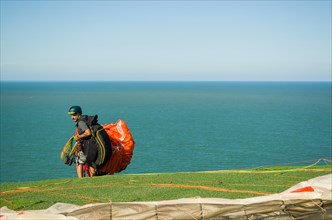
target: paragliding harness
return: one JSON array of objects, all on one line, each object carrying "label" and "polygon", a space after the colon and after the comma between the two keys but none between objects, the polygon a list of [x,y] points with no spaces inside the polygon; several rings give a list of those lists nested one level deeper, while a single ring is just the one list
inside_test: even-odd
[{"label": "paragliding harness", "polygon": [[[90,166],[94,167],[97,171],[97,168],[105,163],[110,157],[112,153],[111,148],[111,142],[109,137],[102,126],[98,122],[98,115],[91,116],[81,115],[78,121],[84,121],[87,125],[91,131],[92,137],[85,139],[81,140],[82,151],[86,157],[86,163]],[[77,130],[80,135],[85,131],[82,131],[78,128]]]}]

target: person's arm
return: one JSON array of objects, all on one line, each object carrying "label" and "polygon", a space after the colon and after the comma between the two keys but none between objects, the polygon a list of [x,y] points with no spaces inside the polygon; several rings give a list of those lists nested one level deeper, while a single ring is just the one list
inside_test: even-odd
[{"label": "person's arm", "polygon": [[90,129],[86,129],[88,130],[85,130],[83,134],[79,135],[76,136],[80,139],[86,138],[91,136],[91,132]]},{"label": "person's arm", "polygon": [[92,135],[90,130],[86,123],[82,121],[81,120],[78,124],[78,128],[79,126],[81,130],[85,130],[84,131],[82,134],[75,136],[75,140],[86,138],[91,136]]}]

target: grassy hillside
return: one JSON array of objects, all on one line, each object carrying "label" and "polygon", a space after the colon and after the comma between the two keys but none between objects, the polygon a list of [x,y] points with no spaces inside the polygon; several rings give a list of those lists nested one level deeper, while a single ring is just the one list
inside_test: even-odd
[{"label": "grassy hillside", "polygon": [[292,167],[277,167],[248,170],[220,171],[208,172],[174,173],[150,174],[128,175],[117,175],[77,179],[79,178],[46,180],[33,182],[7,183],[1,183],[0,202],[0,206],[7,206],[12,209],[18,210],[39,209],[44,209],[52,205],[57,202],[62,202],[80,205],[91,203],[107,202],[151,201],[166,200],[195,197],[226,198],[234,199],[252,197],[277,193],[281,192],[298,183],[315,177],[331,173],[332,169],[332,165],[319,165],[321,166],[308,167],[304,168],[291,166]]}]

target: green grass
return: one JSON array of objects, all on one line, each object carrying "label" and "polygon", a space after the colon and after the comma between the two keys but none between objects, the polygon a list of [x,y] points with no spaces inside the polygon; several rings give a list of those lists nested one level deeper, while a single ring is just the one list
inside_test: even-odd
[{"label": "green grass", "polygon": [[251,170],[238,170],[207,172],[175,173],[149,174],[127,175],[117,175],[78,179],[78,178],[46,180],[33,182],[5,183],[0,183],[0,205],[16,210],[44,209],[52,205],[57,202],[61,202],[82,205],[91,203],[108,202],[154,201],[196,197],[209,198],[227,198],[231,199],[252,197],[277,193],[281,192],[300,182],[319,176],[332,173],[332,165],[321,165],[307,168],[293,166],[285,167],[260,168]]}]

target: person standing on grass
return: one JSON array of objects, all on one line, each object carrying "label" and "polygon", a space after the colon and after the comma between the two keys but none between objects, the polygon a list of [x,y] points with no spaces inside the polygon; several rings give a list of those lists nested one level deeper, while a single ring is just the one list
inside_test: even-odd
[{"label": "person standing on grass", "polygon": [[79,142],[80,146],[80,149],[77,154],[76,163],[76,168],[77,174],[79,178],[83,177],[83,167],[86,163],[87,164],[89,168],[88,170],[90,174],[90,176],[94,176],[96,173],[97,167],[95,163],[94,163],[98,155],[98,151],[95,145],[89,144],[92,137],[92,133],[87,124],[84,120],[80,120],[82,114],[82,110],[80,106],[72,106],[67,113],[71,115],[71,119],[76,123],[77,131],[75,136],[74,137],[75,141]]}]

